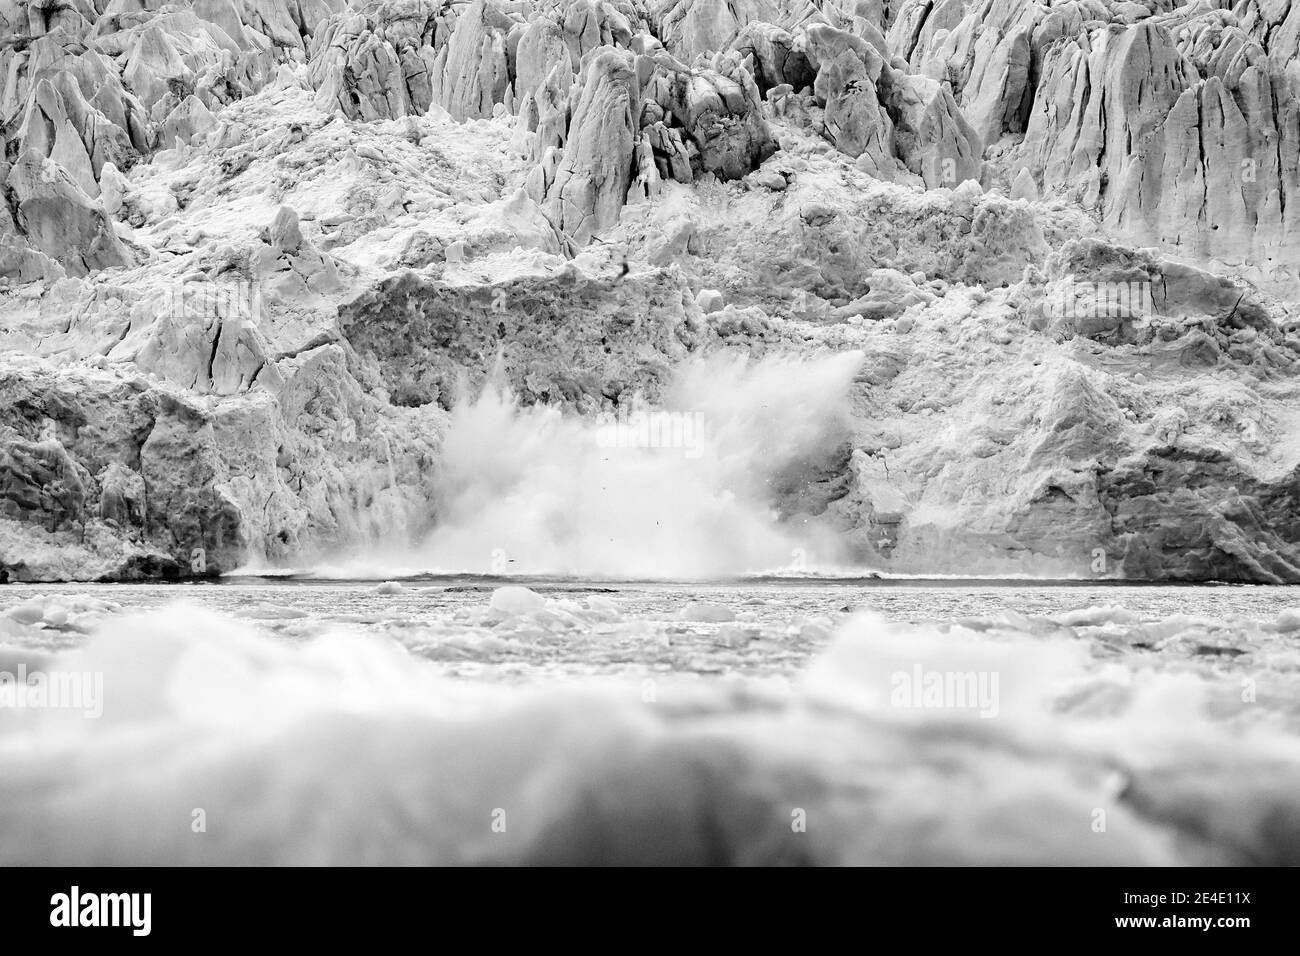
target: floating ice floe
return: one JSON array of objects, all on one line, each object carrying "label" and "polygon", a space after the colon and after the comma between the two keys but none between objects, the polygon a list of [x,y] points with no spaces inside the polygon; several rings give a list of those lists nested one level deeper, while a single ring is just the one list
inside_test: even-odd
[{"label": "floating ice floe", "polygon": [[529,614],[543,610],[546,606],[546,598],[527,588],[516,586],[507,586],[495,590],[490,601],[490,606],[493,610],[509,615]]},{"label": "floating ice floe", "polygon": [[678,615],[681,620],[693,622],[716,623],[730,622],[736,620],[736,613],[724,605],[715,603],[693,601],[687,604]]},{"label": "floating ice floe", "polygon": [[[1098,612],[1077,628],[999,615],[985,627],[905,625],[868,614],[763,625],[724,621],[683,651],[699,672],[728,675],[686,683],[675,673],[678,636],[624,614],[606,597],[549,599],[525,588],[507,588],[482,606],[449,610],[438,623],[361,633],[300,620],[302,641],[272,638],[281,618],[243,619],[188,606],[105,615],[82,645],[56,652],[0,646],[0,671],[102,675],[103,710],[95,720],[74,709],[0,709],[0,863],[513,863],[1300,863],[1300,654],[1275,622],[1222,622],[1212,633],[1239,656],[1197,655],[1202,623],[1170,618],[1168,646],[1101,657],[1086,632],[1119,630],[1133,646],[1163,623]],[[622,677],[518,684],[508,678],[522,653],[539,666],[562,649],[554,622],[593,659],[612,640],[628,657]],[[832,641],[803,675],[778,684],[737,680],[736,667],[750,653],[777,655],[829,630]],[[220,840],[194,837],[193,808],[222,825]],[[505,680],[448,679],[450,664],[465,673]]]}]

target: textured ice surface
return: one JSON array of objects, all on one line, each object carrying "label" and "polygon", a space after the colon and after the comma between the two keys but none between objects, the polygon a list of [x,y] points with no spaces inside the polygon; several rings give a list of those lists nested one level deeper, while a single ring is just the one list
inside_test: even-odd
[{"label": "textured ice surface", "polygon": [[[0,862],[427,862],[1300,863],[1300,621],[1291,589],[756,586],[752,587],[536,585],[536,597],[487,585],[377,593],[372,585],[267,585],[195,587],[9,588],[0,593],[0,670],[103,675],[103,716],[89,720],[76,710],[0,708]],[[727,605],[735,621],[682,621],[689,604]]]}]

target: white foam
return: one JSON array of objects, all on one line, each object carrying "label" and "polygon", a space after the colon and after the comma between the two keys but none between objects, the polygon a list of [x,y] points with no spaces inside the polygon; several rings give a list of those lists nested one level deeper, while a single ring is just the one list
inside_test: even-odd
[{"label": "white foam", "polygon": [[787,470],[828,456],[846,436],[849,386],[863,356],[854,352],[807,359],[718,356],[683,364],[658,409],[645,407],[626,420],[566,414],[553,407],[519,406],[507,389],[490,384],[475,400],[456,407],[440,452],[436,530],[418,551],[359,555],[336,564],[335,570],[394,576],[396,567],[438,573],[563,574],[646,579],[715,577],[789,565],[796,554],[811,567],[843,564],[842,542],[814,522],[781,522],[773,511],[772,483]]}]

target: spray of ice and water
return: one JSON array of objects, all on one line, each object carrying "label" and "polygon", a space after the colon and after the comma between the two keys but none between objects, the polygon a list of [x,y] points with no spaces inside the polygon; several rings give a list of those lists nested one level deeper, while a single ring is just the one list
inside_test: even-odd
[{"label": "spray of ice and water", "polygon": [[842,541],[826,527],[805,517],[781,518],[779,485],[800,482],[831,458],[847,437],[850,384],[862,361],[861,352],[847,352],[811,358],[716,355],[683,364],[655,406],[641,401],[598,415],[581,415],[551,406],[521,404],[496,375],[476,395],[453,409],[438,463],[436,517],[432,533],[418,544],[393,544],[326,570],[326,574],[371,577],[407,572],[578,576],[608,578],[702,578],[839,565],[845,558]]}]

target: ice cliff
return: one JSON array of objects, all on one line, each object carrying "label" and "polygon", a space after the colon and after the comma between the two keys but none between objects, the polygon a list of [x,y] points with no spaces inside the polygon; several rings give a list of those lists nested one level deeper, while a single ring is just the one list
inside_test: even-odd
[{"label": "ice cliff", "polygon": [[734,348],[757,355],[862,350],[844,446],[772,490],[775,510],[834,530],[865,567],[902,572],[1007,573],[1184,580],[1300,581],[1300,431],[1296,302],[1300,292],[1300,4],[1282,0],[856,0],[387,0],[0,0],[0,579],[25,580],[207,576],[251,563],[305,563],[374,541],[421,536],[437,523],[435,476],[451,408],[497,367],[519,398],[590,417],[658,394],[672,368],[690,356]]}]

